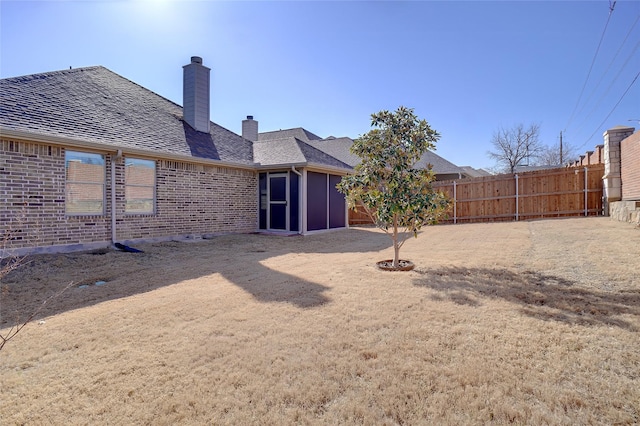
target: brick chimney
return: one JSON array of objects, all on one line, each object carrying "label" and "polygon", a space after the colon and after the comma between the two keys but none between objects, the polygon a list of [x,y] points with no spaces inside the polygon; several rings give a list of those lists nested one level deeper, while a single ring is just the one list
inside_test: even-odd
[{"label": "brick chimney", "polygon": [[242,120],[242,137],[249,140],[254,142],[258,141],[258,121],[254,120],[252,116],[248,115],[246,120]]},{"label": "brick chimney", "polygon": [[210,69],[202,65],[202,58],[197,56],[192,56],[190,64],[183,66],[183,111],[184,119],[191,127],[200,132],[210,132]]}]

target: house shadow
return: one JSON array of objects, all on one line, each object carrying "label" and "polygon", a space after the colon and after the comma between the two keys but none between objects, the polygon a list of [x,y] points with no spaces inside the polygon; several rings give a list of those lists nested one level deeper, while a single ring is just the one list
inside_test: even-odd
[{"label": "house shadow", "polygon": [[[326,292],[331,288],[317,282],[291,274],[284,270],[266,266],[271,258],[290,254],[371,252],[389,247],[392,241],[385,235],[360,229],[350,229],[309,236],[281,236],[250,234],[222,235],[196,242],[173,241],[133,245],[144,252],[131,253],[109,249],[61,254],[30,255],[24,264],[4,277],[0,283],[0,328],[13,325],[37,311],[34,320],[107,301],[144,293],[185,281],[217,274],[248,293],[257,301],[265,303],[287,303],[302,309],[321,307],[331,301]],[[60,295],[56,296],[69,282],[73,283]]]},{"label": "house shadow", "polygon": [[206,132],[199,132],[192,128],[192,127],[184,121],[182,121],[185,140],[190,149],[192,155],[197,157],[220,160],[220,155],[211,134]]},{"label": "house shadow", "polygon": [[285,236],[253,234],[250,241],[234,239],[236,246],[231,248],[231,252],[236,253],[235,258],[218,265],[213,269],[261,302],[286,302],[301,308],[310,308],[324,305],[331,300],[324,294],[329,287],[266,266],[262,263],[273,257],[291,254],[316,254],[370,252],[383,249],[391,246],[391,240],[385,235],[360,229],[350,229],[308,236],[295,235]]},{"label": "house shadow", "polygon": [[576,282],[559,277],[542,273],[529,271],[518,273],[504,269],[447,267],[437,269],[415,270],[420,276],[413,282],[416,286],[428,288],[436,292],[431,298],[438,300],[449,300],[457,304],[475,307],[481,305],[485,299],[497,299],[506,301],[520,306],[522,314],[546,321],[556,321],[579,325],[595,326],[600,325],[613,326],[637,332],[635,325],[621,318],[621,314],[640,317],[640,291],[627,291],[611,292],[581,287]]}]

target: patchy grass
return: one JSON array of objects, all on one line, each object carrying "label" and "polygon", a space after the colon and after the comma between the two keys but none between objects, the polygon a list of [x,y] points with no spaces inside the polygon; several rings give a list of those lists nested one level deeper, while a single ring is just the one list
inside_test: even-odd
[{"label": "patchy grass", "polygon": [[200,242],[141,245],[143,254],[115,252],[39,256],[5,278],[1,309],[3,328],[11,323],[15,311],[25,313],[72,280],[76,284],[42,311],[44,324],[32,323],[0,352],[0,424],[416,424],[632,424],[640,422],[640,230],[602,217],[511,223],[437,226],[425,230],[417,240],[409,240],[400,254],[418,265],[414,271],[401,273],[377,271],[374,262],[390,257],[389,239],[374,229],[357,229],[307,237],[281,237],[254,235],[226,236]]}]

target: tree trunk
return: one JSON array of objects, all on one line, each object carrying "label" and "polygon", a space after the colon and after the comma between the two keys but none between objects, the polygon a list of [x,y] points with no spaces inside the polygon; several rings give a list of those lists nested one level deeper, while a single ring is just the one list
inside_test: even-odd
[{"label": "tree trunk", "polygon": [[399,268],[399,252],[400,250],[398,238],[398,220],[397,215],[394,215],[393,228],[393,240],[394,256],[393,265],[391,265],[395,268]]}]

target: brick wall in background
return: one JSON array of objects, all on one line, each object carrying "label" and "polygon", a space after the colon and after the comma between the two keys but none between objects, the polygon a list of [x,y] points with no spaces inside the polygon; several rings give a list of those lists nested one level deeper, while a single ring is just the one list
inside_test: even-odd
[{"label": "brick wall in background", "polygon": [[621,151],[621,168],[622,196],[622,200],[640,200],[640,131],[633,134],[622,141],[620,145]]}]

